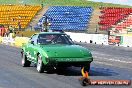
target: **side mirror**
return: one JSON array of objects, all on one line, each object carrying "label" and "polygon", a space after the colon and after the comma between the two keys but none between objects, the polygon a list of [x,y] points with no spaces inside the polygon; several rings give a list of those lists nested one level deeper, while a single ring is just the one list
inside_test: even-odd
[{"label": "side mirror", "polygon": [[30,41],[32,42],[30,43],[34,45],[34,41]]}]

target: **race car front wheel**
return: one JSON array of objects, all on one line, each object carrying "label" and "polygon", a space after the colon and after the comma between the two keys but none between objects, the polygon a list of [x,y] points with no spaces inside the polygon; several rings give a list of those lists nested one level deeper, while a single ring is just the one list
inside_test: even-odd
[{"label": "race car front wheel", "polygon": [[21,62],[23,67],[29,67],[31,63],[31,62],[27,60],[27,57],[22,51],[21,55],[22,53],[22,61]]},{"label": "race car front wheel", "polygon": [[39,73],[43,73],[44,71],[44,65],[42,61],[42,59],[40,55],[38,55],[37,60],[37,70]]}]

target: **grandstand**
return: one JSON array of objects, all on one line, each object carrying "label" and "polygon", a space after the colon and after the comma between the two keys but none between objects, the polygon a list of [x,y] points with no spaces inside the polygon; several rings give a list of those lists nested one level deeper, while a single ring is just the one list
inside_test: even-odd
[{"label": "grandstand", "polygon": [[[21,28],[25,28],[28,30],[30,26],[29,24],[31,24],[31,26],[35,26],[38,21],[35,19],[40,19],[42,17],[43,19],[44,21],[45,17],[41,15],[50,15],[49,14],[48,12],[52,13],[55,12],[52,16],[54,17],[49,16],[49,22],[51,22],[51,26],[49,28],[54,30],[55,29],[59,29],[63,28],[64,30],[68,29],[73,31],[80,30],[83,32],[91,33],[95,33],[95,29],[98,29],[98,33],[107,33],[107,30],[114,28],[117,25],[123,21],[128,17],[129,13],[128,14],[124,12],[125,13],[121,13],[123,10],[119,12],[116,10],[114,10],[114,9],[119,8],[129,7],[130,9],[130,6],[115,4],[105,3],[99,2],[95,2],[83,0],[49,0],[51,1],[47,0],[0,0],[1,5],[0,8],[1,13],[0,14],[0,24],[9,25],[13,25],[17,30],[18,26],[18,21],[21,21]],[[73,10],[69,13],[65,12],[67,13],[64,14],[69,16],[67,18],[63,16],[62,18],[60,15],[61,14],[54,11],[49,11],[49,10],[52,6],[56,6],[54,7],[60,6],[64,7],[69,6],[67,7],[72,7],[76,10],[75,11]],[[80,11],[82,13],[79,13],[81,16],[82,17],[77,17],[80,15],[76,15],[77,18],[73,19],[71,21],[72,15],[74,16],[74,13],[78,13],[78,10],[75,8],[79,8],[77,7],[86,7],[88,10],[90,6],[90,12],[86,10],[85,9],[85,13],[84,13]],[[116,14],[116,16],[114,13],[108,14],[108,12],[106,13],[104,15],[104,12],[106,12],[106,9],[113,10],[113,12],[117,12],[116,11],[120,14]],[[129,26],[127,26],[126,29],[131,27],[131,25]],[[84,19],[79,21],[80,18]],[[102,8],[98,9],[100,8],[98,7],[104,7]],[[42,19],[40,21],[41,25]],[[61,22],[56,22],[58,21],[63,21]],[[114,18],[112,17],[116,17],[116,19]],[[79,22],[81,23],[83,24],[79,24]],[[42,28],[41,26],[38,28]],[[110,6],[109,7],[109,8],[106,7]],[[47,14],[46,11],[46,9],[47,10]],[[64,17],[65,19],[65,20],[63,19]],[[107,22],[111,21],[110,22],[110,23]],[[43,8],[41,7],[44,6]],[[47,6],[46,8],[44,7]],[[100,12],[101,9],[101,14]],[[123,29],[124,31],[124,26]],[[114,8],[112,9],[110,8]],[[126,10],[125,8],[124,10]],[[38,13],[39,11],[40,13]],[[59,18],[60,16],[60,20]],[[77,20],[75,19],[79,19]],[[65,28],[64,26],[65,24]],[[120,15],[121,14],[123,15]],[[59,17],[56,17],[57,16]],[[47,9],[48,8],[48,10]]]},{"label": "grandstand", "polygon": [[[42,27],[44,22],[46,22],[46,21],[48,18],[48,20],[51,25],[49,27],[50,30],[74,30],[72,31],[77,30],[86,30],[88,27],[88,25],[87,25],[89,21],[91,14],[93,10],[92,7],[88,7],[76,6],[50,6],[47,11],[39,21],[39,22],[37,26],[36,25],[36,29],[37,27],[38,26],[38,28]],[[47,17],[47,19],[45,18]]]},{"label": "grandstand", "polygon": [[130,15],[132,14],[128,15],[128,17],[127,17],[116,25],[113,26],[115,30],[120,30],[121,31],[127,29],[125,30],[129,29],[129,28],[132,24],[132,15]]},{"label": "grandstand", "polygon": [[7,5],[3,4],[4,5],[0,5],[0,24],[1,24],[9,26],[11,25],[12,26],[15,28],[18,28],[19,24],[23,30],[24,27],[25,29],[28,24],[36,14],[41,8],[41,6],[31,5],[17,5],[11,4]]},{"label": "grandstand", "polygon": [[101,25],[99,29],[102,30],[109,30],[113,28],[115,28],[115,30],[122,30],[127,27],[131,25],[131,16],[129,16],[132,12],[132,8],[128,8],[116,7],[102,7],[100,8],[101,10],[102,15],[98,17],[101,19],[99,23],[98,21],[98,24]]}]

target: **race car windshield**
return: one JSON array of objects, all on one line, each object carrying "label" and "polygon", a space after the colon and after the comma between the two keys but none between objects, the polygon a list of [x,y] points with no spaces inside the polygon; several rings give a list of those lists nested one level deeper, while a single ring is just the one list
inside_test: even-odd
[{"label": "race car windshield", "polygon": [[41,44],[71,44],[69,45],[74,44],[70,37],[68,35],[64,34],[40,34],[38,38],[38,43]]}]

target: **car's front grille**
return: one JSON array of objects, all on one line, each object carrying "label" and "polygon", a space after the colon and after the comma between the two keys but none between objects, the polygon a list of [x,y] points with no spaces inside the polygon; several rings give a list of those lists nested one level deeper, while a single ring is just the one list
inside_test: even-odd
[{"label": "car's front grille", "polygon": [[54,58],[55,61],[60,62],[77,62],[80,61],[78,62],[83,61],[92,61],[92,57],[87,58],[89,57],[85,58]]}]

